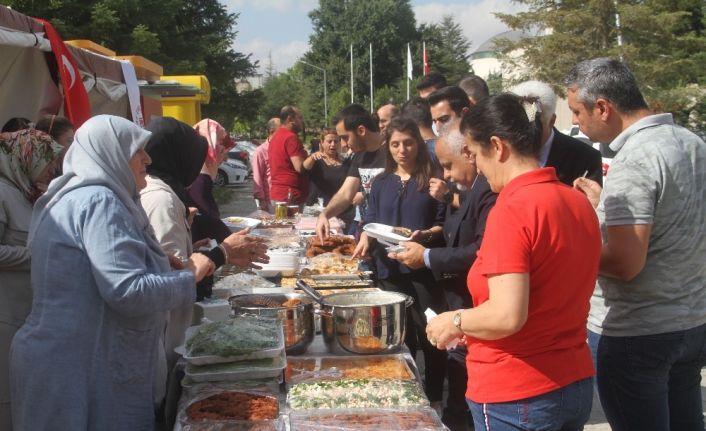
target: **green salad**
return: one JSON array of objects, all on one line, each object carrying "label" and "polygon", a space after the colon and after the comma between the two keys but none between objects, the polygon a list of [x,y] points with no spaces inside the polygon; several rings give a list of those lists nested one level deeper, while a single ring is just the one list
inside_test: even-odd
[{"label": "green salad", "polygon": [[225,357],[243,355],[279,347],[281,343],[281,323],[276,320],[239,316],[226,321],[216,322],[204,325],[187,341],[186,348],[190,356],[220,356]]}]

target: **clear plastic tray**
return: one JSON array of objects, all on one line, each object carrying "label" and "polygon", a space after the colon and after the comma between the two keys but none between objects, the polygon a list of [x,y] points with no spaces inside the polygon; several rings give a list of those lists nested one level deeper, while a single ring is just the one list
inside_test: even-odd
[{"label": "clear plastic tray", "polygon": [[[286,428],[285,424],[286,420],[280,413],[281,412],[278,394],[265,391],[253,390],[224,390],[214,387],[205,386],[199,390],[193,391],[187,396],[182,397],[179,404],[179,412],[177,416],[177,422],[174,429],[181,431],[235,431],[251,431],[255,430],[262,431],[282,431]],[[209,418],[195,419],[189,416],[189,407],[196,403],[213,396],[230,393],[235,393],[248,398],[257,397],[266,398],[277,404],[277,411],[273,418],[252,420],[242,419],[213,419]],[[247,408],[239,409],[238,413],[252,412],[255,406],[251,405]],[[230,403],[223,403],[224,408],[233,407]],[[210,408],[209,413],[214,412]]]},{"label": "clear plastic tray", "polygon": [[278,357],[261,360],[238,362],[222,364],[215,364],[200,366],[192,364],[188,364],[185,369],[185,374],[193,382],[203,382],[234,381],[263,379],[281,377],[283,371],[286,366],[284,351]]},{"label": "clear plastic tray", "polygon": [[388,431],[438,431],[446,429],[436,412],[430,406],[421,408],[400,410],[392,409],[365,409],[329,410],[313,412],[290,412],[290,431],[330,431],[334,430],[341,431],[383,430]]},{"label": "clear plastic tray", "polygon": [[[244,316],[238,316],[223,322],[215,322],[204,325],[194,326],[187,329],[185,345],[175,348],[175,352],[181,354],[189,364],[198,365],[203,365],[224,363],[277,357],[284,351],[285,345],[282,327],[282,322],[276,319],[268,319],[260,317]],[[259,321],[278,328],[267,335],[273,337],[275,347],[262,349],[242,354],[226,356],[214,355],[194,355],[189,352],[186,347],[191,339],[200,331],[209,325],[223,324],[227,322],[236,326],[239,321],[248,322],[256,325]]]},{"label": "clear plastic tray", "polygon": [[356,409],[387,408],[418,408],[430,405],[420,384],[415,380],[352,379],[342,379],[335,381],[319,381],[299,383],[292,386],[289,390],[287,397],[288,404],[291,410]]},{"label": "clear plastic tray", "polygon": [[285,376],[287,383],[292,384],[321,380],[334,380],[358,378],[372,378],[396,380],[415,380],[416,376],[409,364],[407,359],[408,355],[402,354],[394,354],[390,355],[307,357],[288,357],[287,371]]}]

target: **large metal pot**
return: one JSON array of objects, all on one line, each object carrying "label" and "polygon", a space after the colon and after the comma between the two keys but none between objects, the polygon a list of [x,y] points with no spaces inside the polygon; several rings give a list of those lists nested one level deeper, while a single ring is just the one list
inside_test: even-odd
[{"label": "large metal pot", "polygon": [[321,304],[322,330],[324,341],[329,351],[336,353],[344,351],[360,354],[374,354],[394,352],[400,349],[405,340],[406,310],[413,302],[412,298],[404,294],[393,292],[346,292],[325,296]]},{"label": "large metal pot", "polygon": [[[312,299],[306,295],[294,293],[279,293],[277,294],[249,294],[233,296],[228,298],[234,315],[251,315],[273,318],[280,318],[283,322],[283,327],[286,353],[290,355],[300,354],[306,351],[314,337],[314,305]],[[287,300],[298,300],[302,302],[292,306],[282,306]]]}]

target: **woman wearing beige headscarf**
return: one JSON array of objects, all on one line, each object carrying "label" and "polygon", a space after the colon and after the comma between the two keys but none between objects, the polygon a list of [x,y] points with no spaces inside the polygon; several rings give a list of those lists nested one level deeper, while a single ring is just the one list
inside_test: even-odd
[{"label": "woman wearing beige headscarf", "polygon": [[59,172],[63,148],[52,140],[51,136],[35,130],[25,129],[17,132],[0,134],[0,278],[2,282],[0,286],[0,429],[11,429],[10,412],[10,398],[8,368],[8,353],[13,336],[23,323],[30,310],[32,301],[32,292],[30,286],[30,252],[26,244],[33,204],[43,191],[50,180]]}]

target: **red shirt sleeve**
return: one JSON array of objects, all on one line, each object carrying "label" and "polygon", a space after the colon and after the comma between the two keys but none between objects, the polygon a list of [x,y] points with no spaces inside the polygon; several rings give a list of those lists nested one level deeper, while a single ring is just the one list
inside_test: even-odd
[{"label": "red shirt sleeve", "polygon": [[285,140],[284,145],[285,152],[288,157],[298,156],[302,157],[306,157],[306,151],[303,146],[302,142],[301,142],[295,134]]},{"label": "red shirt sleeve", "polygon": [[531,220],[522,220],[519,216],[523,211],[514,211],[509,205],[496,205],[491,211],[487,221],[483,242],[479,254],[482,258],[482,265],[479,269],[481,274],[486,275],[509,273],[529,273],[531,268],[530,264],[531,248]]}]

